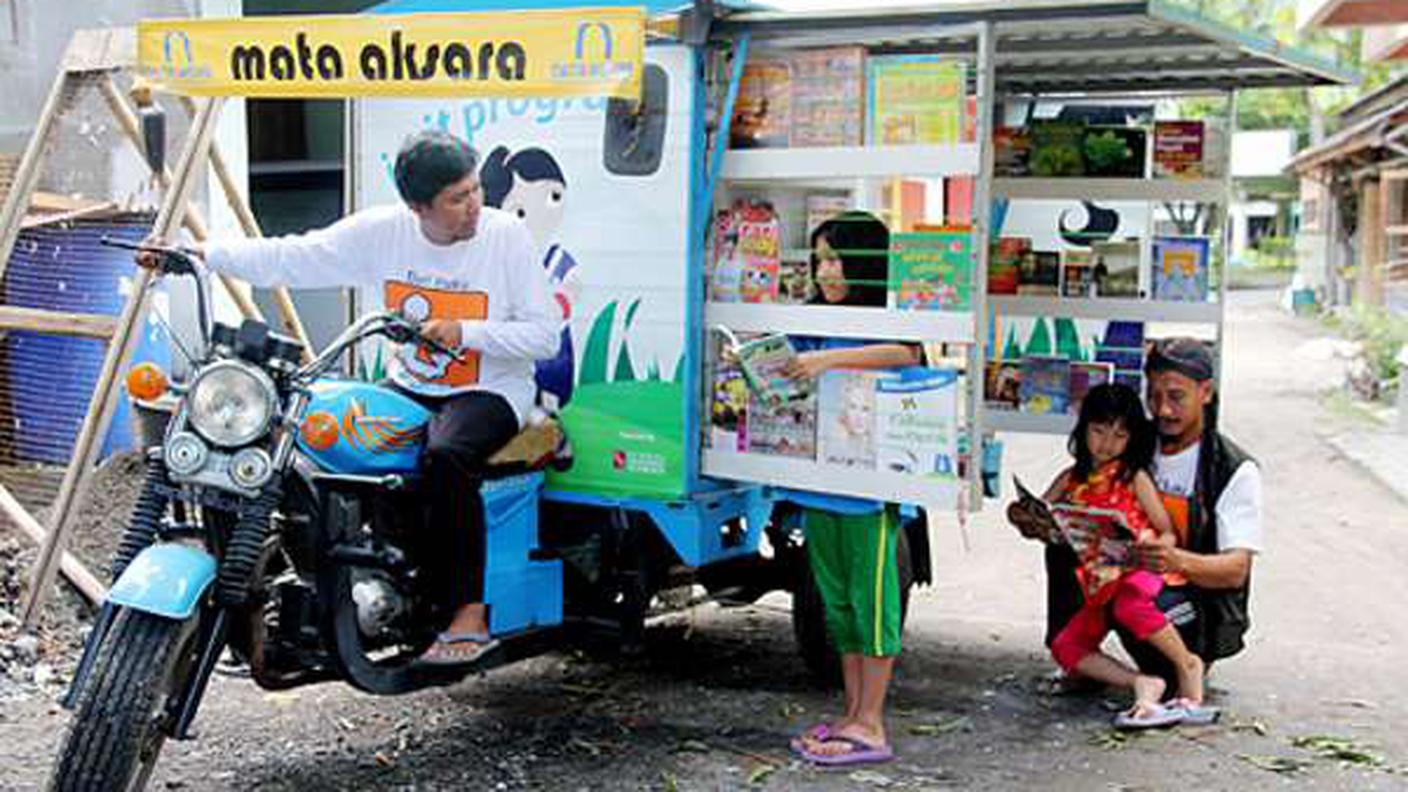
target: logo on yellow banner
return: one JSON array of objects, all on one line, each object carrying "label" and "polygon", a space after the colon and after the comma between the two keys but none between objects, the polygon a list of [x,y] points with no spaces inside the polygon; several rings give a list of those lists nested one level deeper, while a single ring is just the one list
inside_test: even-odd
[{"label": "logo on yellow banner", "polygon": [[632,97],[638,94],[644,43],[645,14],[642,9],[576,9],[569,11],[537,11],[508,14],[418,14],[391,16],[284,17],[255,19],[142,22],[139,26],[139,70],[160,89],[185,94],[295,97],[332,96],[575,96],[602,95]]}]

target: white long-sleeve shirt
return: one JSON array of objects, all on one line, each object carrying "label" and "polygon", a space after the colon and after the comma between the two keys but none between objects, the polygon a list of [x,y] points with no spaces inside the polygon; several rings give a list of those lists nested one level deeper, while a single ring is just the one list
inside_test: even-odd
[{"label": "white long-sleeve shirt", "polygon": [[483,208],[473,238],[443,246],[425,238],[418,217],[404,205],[368,208],[324,228],[298,235],[267,239],[237,239],[208,245],[205,258],[211,268],[261,287],[286,286],[296,288],[355,286],[380,295],[383,305],[417,319],[461,320],[463,353],[457,359],[412,345],[400,346],[388,367],[391,378],[401,387],[430,396],[443,396],[477,389],[500,394],[512,405],[521,424],[535,401],[534,361],[552,357],[558,350],[560,324],[546,273],[536,258],[528,229],[513,215],[490,207]]}]

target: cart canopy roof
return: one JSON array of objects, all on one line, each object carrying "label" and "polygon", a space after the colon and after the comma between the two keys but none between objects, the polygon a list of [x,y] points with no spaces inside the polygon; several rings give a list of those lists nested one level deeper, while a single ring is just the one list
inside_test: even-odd
[{"label": "cart canopy roof", "polygon": [[1010,95],[1221,91],[1233,89],[1347,84],[1357,81],[1357,74],[1313,53],[1288,47],[1268,37],[1231,28],[1164,0],[996,0],[932,2],[888,7],[838,8],[821,11],[737,11],[725,14],[715,26],[716,36],[749,31],[755,44],[771,42],[793,46],[863,43],[878,51],[972,52],[971,23],[992,22],[996,33],[996,74],[999,91]]}]

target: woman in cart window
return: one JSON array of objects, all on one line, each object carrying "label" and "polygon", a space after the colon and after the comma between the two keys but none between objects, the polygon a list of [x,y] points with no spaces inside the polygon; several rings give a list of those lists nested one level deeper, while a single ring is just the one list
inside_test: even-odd
[{"label": "woman in cart window", "polygon": [[[900,646],[900,596],[896,552],[899,515],[895,504],[796,490],[789,498],[801,506],[811,569],[825,605],[827,627],[842,663],[846,710],[840,718],[811,727],[792,742],[793,750],[808,760],[825,766],[882,762],[893,757],[883,722],[884,701]],[[812,273],[817,289],[813,303],[881,307],[885,306],[889,231],[872,215],[853,210],[822,223],[811,235]],[[790,374],[797,378],[816,378],[830,369],[888,369],[920,364],[923,355],[918,345],[826,339],[793,338],[799,354]]]}]

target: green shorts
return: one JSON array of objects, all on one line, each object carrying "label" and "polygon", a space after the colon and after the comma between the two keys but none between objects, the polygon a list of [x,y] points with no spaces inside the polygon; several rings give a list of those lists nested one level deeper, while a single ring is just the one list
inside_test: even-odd
[{"label": "green shorts", "polygon": [[825,607],[828,630],[838,653],[883,657],[897,656],[900,651],[901,613],[896,549],[899,520],[891,507],[870,514],[848,515],[808,508],[804,510],[803,521],[810,564]]}]

